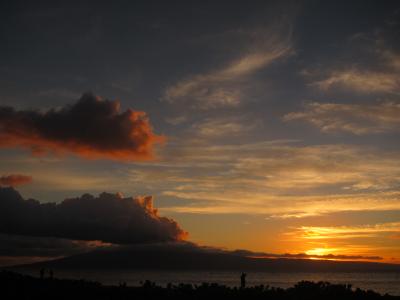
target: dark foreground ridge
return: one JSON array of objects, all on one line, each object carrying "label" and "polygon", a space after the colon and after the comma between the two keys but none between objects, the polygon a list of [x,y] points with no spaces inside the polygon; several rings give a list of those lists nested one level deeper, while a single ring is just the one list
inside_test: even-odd
[{"label": "dark foreground ridge", "polygon": [[301,281],[293,287],[285,289],[260,285],[252,287],[240,288],[233,288],[213,283],[204,283],[200,285],[183,284],[175,285],[170,284],[166,287],[161,287],[149,281],[145,281],[141,286],[131,287],[124,284],[117,286],[105,286],[100,283],[91,281],[49,278],[43,279],[8,271],[0,271],[0,299],[7,299],[120,299],[251,299],[312,299],[349,299],[353,300],[360,299],[400,299],[400,296],[383,295],[369,290],[352,289],[351,285],[333,284],[326,282],[316,282]]}]

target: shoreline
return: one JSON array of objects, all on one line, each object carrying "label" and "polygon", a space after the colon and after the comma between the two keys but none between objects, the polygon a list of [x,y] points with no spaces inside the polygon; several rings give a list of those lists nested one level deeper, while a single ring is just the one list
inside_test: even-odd
[{"label": "shoreline", "polygon": [[165,288],[153,282],[148,280],[142,282],[141,286],[130,286],[123,282],[118,285],[105,285],[99,282],[81,279],[40,278],[11,271],[1,270],[0,275],[1,294],[6,296],[2,299],[70,299],[78,296],[90,299],[161,299],[185,299],[189,298],[202,299],[209,297],[217,297],[221,299],[394,299],[400,299],[400,297],[357,288],[352,288],[351,284],[333,284],[326,282],[301,281],[289,288],[272,287],[267,285],[248,286],[244,288],[227,286],[215,283],[205,282],[199,285],[187,284],[168,284]]}]

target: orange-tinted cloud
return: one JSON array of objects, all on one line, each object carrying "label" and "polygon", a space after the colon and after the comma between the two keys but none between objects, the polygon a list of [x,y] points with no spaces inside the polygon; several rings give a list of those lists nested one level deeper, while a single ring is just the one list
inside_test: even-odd
[{"label": "orange-tinted cloud", "polygon": [[9,186],[16,186],[30,183],[32,181],[32,177],[30,176],[23,175],[19,174],[12,174],[8,175],[2,176],[0,178],[0,185]]},{"label": "orange-tinted cloud", "polygon": [[22,147],[31,149],[33,153],[40,154],[48,152],[63,153],[70,152],[86,158],[102,158],[118,160],[147,160],[153,158],[153,148],[154,144],[163,142],[165,138],[154,133],[145,112],[129,109],[120,113],[120,103],[116,101],[105,100],[88,93],[83,95],[77,103],[65,106],[60,109],[51,109],[44,113],[32,110],[25,110],[17,111],[11,107],[0,107],[0,147]]}]

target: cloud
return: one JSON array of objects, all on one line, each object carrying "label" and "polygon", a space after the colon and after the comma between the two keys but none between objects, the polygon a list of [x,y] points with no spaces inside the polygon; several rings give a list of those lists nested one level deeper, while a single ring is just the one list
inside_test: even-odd
[{"label": "cloud", "polygon": [[285,121],[301,120],[309,123],[315,126],[324,132],[349,132],[358,135],[395,131],[399,130],[400,126],[400,103],[387,101],[371,104],[351,104],[323,103],[313,102],[306,104],[304,112],[292,112],[285,115],[283,119]]},{"label": "cloud", "polygon": [[162,212],[210,214],[246,214],[261,215],[282,219],[303,218],[332,212],[347,211],[400,210],[399,184],[400,180],[400,153],[391,149],[383,149],[377,146],[332,144],[306,146],[299,140],[275,140],[246,143],[233,142],[210,145],[208,141],[204,142],[197,138],[194,142],[178,140],[171,142],[164,148],[158,162],[134,167],[127,166],[122,172],[123,178],[129,185],[142,188],[145,181],[149,193],[156,192],[169,200],[170,205],[163,207]]},{"label": "cloud", "polygon": [[391,49],[386,48],[382,48],[377,50],[378,54],[380,54],[380,56],[386,60],[386,63],[388,67],[390,67],[395,70],[400,70],[400,54],[398,53],[397,53]]},{"label": "cloud", "polygon": [[60,238],[46,237],[40,237],[6,234],[0,234],[0,267],[22,264],[25,264],[55,259],[63,257],[92,251],[102,249],[112,249],[118,247],[115,245],[98,241],[92,241],[72,240]]},{"label": "cloud", "polygon": [[283,240],[297,244],[309,249],[305,253],[309,255],[324,255],[332,253],[338,254],[371,256],[375,253],[379,253],[387,258],[399,255],[399,249],[393,237],[400,233],[400,222],[397,221],[393,222],[357,225],[315,226],[305,225],[301,226],[289,227],[289,231],[284,233],[285,238]]},{"label": "cloud", "polygon": [[96,249],[112,247],[111,245],[97,241],[84,241],[45,237],[35,237],[16,235],[0,234],[0,255],[2,256],[6,255],[23,256],[29,256],[52,257],[70,255],[85,252]]},{"label": "cloud", "polygon": [[[246,213],[271,215],[275,218],[279,215],[284,218],[299,218],[337,211],[374,210],[396,210],[400,208],[398,191],[400,170],[398,163],[399,153],[380,150],[372,147],[343,145],[299,146],[279,144],[257,143],[259,144],[188,147],[187,151],[179,150],[179,161],[168,163],[170,169],[161,180],[166,189],[161,193],[165,196],[187,200],[162,210],[167,211],[212,214]],[[142,170],[140,179],[157,181],[157,177]],[[157,170],[157,176],[161,176],[162,170]]]},{"label": "cloud", "polygon": [[32,182],[32,178],[33,177],[19,174],[11,174],[9,175],[1,176],[0,179],[0,187],[1,185],[8,186],[16,186],[30,183]]},{"label": "cloud", "polygon": [[[318,67],[312,71],[306,69],[302,74],[314,80],[308,85],[316,87],[324,92],[334,90],[345,90],[354,92],[360,94],[394,94],[398,95],[400,92],[400,81],[399,77],[400,65],[400,55],[388,42],[388,37],[384,38],[378,30],[372,33],[363,33],[357,34],[350,39],[350,43],[353,43],[353,46],[356,51],[353,55],[354,57],[352,61],[347,61],[343,58],[335,63],[335,67],[325,68]],[[351,47],[345,53],[352,53]],[[392,40],[397,40],[393,36]]]},{"label": "cloud", "polygon": [[329,227],[307,226],[302,226],[296,230],[293,234],[302,239],[313,240],[345,239],[364,238],[374,238],[379,235],[386,234],[400,234],[400,222],[392,222],[390,223],[381,223],[372,225],[354,226],[341,226]]},{"label": "cloud", "polygon": [[235,190],[225,192],[192,191],[185,192],[173,191],[166,191],[163,195],[191,201],[188,203],[163,208],[163,212],[172,212],[198,214],[241,214],[264,215],[272,215],[275,219],[279,214],[285,218],[302,218],[310,216],[317,216],[336,212],[365,211],[377,211],[400,210],[400,193],[382,192],[355,194],[313,195],[309,196],[281,195],[268,195],[267,192],[256,192],[252,193],[247,188],[242,188],[246,191]]},{"label": "cloud", "polygon": [[165,119],[165,122],[172,125],[178,125],[183,123],[187,121],[187,116],[183,115],[181,116],[179,116],[168,118]]},{"label": "cloud", "polygon": [[16,111],[13,107],[0,106],[0,147],[19,147],[28,148],[37,154],[48,152],[64,153],[69,152],[87,158],[103,158],[117,160],[145,160],[153,158],[153,148],[154,144],[162,142],[164,138],[153,133],[151,126],[144,112],[129,109],[124,112],[120,113],[120,103],[117,101],[103,100],[91,94],[84,94],[77,103],[44,112],[29,110]]},{"label": "cloud", "polygon": [[324,79],[311,83],[311,85],[315,86],[324,91],[336,88],[340,88],[347,89],[361,93],[375,93],[379,92],[396,93],[400,91],[400,81],[398,78],[398,74],[394,73],[380,72],[361,70],[355,68],[338,71],[333,71]]},{"label": "cloud", "polygon": [[201,138],[216,138],[238,136],[245,134],[247,134],[261,125],[261,120],[250,120],[249,118],[241,117],[220,117],[218,118],[208,118],[201,121],[193,124],[191,130],[194,136]]},{"label": "cloud", "polygon": [[353,255],[343,255],[331,254],[318,255],[303,253],[288,253],[278,254],[274,253],[254,252],[246,250],[236,250],[231,252],[234,254],[237,254],[241,256],[251,257],[258,258],[278,258],[301,259],[315,259],[346,260],[382,260],[383,258],[379,256],[375,256]]},{"label": "cloud", "polygon": [[244,91],[249,87],[249,80],[253,74],[267,67],[274,62],[280,59],[287,57],[293,53],[291,42],[290,34],[286,34],[286,36],[264,31],[265,32],[247,33],[252,41],[249,49],[237,58],[231,61],[223,67],[201,74],[194,75],[180,81],[166,88],[162,100],[172,103],[190,102],[193,108],[210,109],[222,107],[238,107],[247,96]]},{"label": "cloud", "polygon": [[158,215],[157,209],[153,208],[152,197],[124,198],[119,194],[102,193],[97,197],[87,194],[77,198],[66,199],[59,204],[51,203],[41,203],[32,199],[24,200],[19,193],[12,188],[0,188],[0,233],[42,237],[54,237],[78,240],[97,240],[108,243],[127,244],[146,242],[160,242],[180,240],[188,236],[174,220]]}]

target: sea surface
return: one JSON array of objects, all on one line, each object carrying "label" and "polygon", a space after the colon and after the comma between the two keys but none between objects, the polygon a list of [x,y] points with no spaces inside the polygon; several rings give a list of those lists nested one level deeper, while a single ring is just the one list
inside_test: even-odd
[{"label": "sea surface", "polygon": [[[98,270],[61,270],[55,272],[54,276],[58,278],[91,280],[100,282],[106,285],[117,285],[122,282],[126,282],[130,286],[137,286],[146,280],[150,280],[159,285],[165,286],[169,283],[177,284],[181,283],[200,284],[204,282],[223,284],[231,287],[240,285],[240,272],[204,271],[131,271],[122,270],[120,271]],[[352,284],[353,288],[370,289],[383,294],[386,293],[400,296],[400,273],[296,273],[249,272],[246,279],[247,286],[262,285],[260,284],[278,287],[287,288],[302,280],[315,281],[327,281],[331,283]],[[18,270],[19,272],[35,276],[39,276],[38,271],[26,270]]]}]

